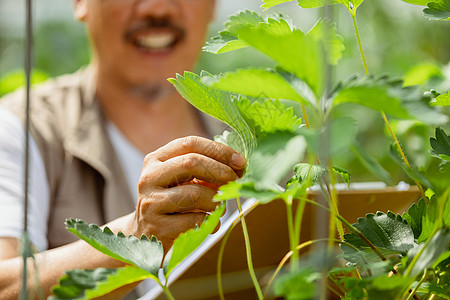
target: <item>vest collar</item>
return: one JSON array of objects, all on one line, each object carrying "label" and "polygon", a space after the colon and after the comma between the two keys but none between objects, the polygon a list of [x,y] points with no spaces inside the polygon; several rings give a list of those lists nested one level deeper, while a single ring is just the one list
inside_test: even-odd
[{"label": "vest collar", "polygon": [[105,117],[102,112],[99,101],[95,99],[95,72],[93,67],[90,66],[80,72],[79,80],[81,104],[79,121],[73,126],[65,140],[66,150],[74,156],[83,161],[99,172],[104,179],[105,184],[103,192],[104,221],[107,222],[116,218],[120,217],[133,211],[135,207],[131,192],[129,188],[123,171],[105,128]]}]

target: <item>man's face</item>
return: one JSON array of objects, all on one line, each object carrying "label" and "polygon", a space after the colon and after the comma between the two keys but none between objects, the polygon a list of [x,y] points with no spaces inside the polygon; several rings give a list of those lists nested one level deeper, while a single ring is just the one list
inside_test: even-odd
[{"label": "man's face", "polygon": [[157,84],[167,85],[166,79],[184,71],[192,68],[201,50],[209,23],[213,17],[215,0],[77,0],[75,8],[76,17],[86,23],[95,52],[95,57],[100,68],[101,76],[110,76],[115,79],[117,84],[123,84],[127,87],[138,87],[153,86]]}]

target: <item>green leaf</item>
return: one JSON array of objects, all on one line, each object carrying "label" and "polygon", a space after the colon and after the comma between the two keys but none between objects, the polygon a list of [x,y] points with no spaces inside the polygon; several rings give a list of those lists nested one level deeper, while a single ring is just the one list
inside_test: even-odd
[{"label": "green leaf", "polygon": [[[386,213],[378,212],[375,214],[367,214],[365,218],[359,218],[357,223],[353,224],[373,245],[387,249],[402,252],[400,253],[405,253],[416,245],[414,241],[414,234],[410,226],[400,216],[390,212]],[[356,233],[344,234],[344,240],[350,243],[361,250],[368,246]]]},{"label": "green leaf", "polygon": [[425,203],[424,199],[422,199],[416,204],[417,203],[412,204],[408,210],[408,212],[403,214],[402,217],[405,221],[406,220],[411,227],[414,233],[414,239],[418,239],[422,231],[422,220],[425,215],[427,207],[426,203]]},{"label": "green leaf", "polygon": [[[445,226],[450,227],[450,196],[445,197],[445,192],[444,195],[439,196],[435,195],[430,199],[429,204],[426,209],[426,212],[422,220],[422,230],[421,234],[418,239],[418,242],[421,243],[425,241],[430,238],[434,231],[436,226]],[[442,220],[439,218],[442,217]]]},{"label": "green leaf", "polygon": [[277,100],[273,101],[269,99],[264,101],[256,101],[252,103],[247,99],[242,99],[236,103],[242,116],[256,134],[258,139],[272,133],[281,132],[290,132],[292,133],[302,125],[301,120],[295,116],[292,107],[288,108],[279,101]]},{"label": "green leaf", "polygon": [[445,132],[445,131],[438,127],[435,130],[435,138],[430,138],[430,144],[433,150],[430,151],[432,155],[442,159],[441,155],[450,156],[450,136],[448,136]]},{"label": "green leaf", "polygon": [[[238,98],[232,103],[238,108],[239,116],[248,127],[254,135],[254,139],[259,139],[269,134],[279,132],[294,132],[301,124],[301,120],[294,115],[292,106],[288,108],[279,101],[277,100],[274,101],[269,99],[263,100],[258,100],[252,103],[247,98]],[[222,135],[215,138],[216,141],[223,143],[242,153],[245,153],[245,144],[243,144],[240,135],[235,132],[231,132],[225,131]],[[250,161],[246,167],[250,168]]]},{"label": "green leaf", "polygon": [[304,8],[312,8],[326,6],[324,5],[342,4],[354,14],[354,13],[359,6],[364,0],[298,0],[299,5]]},{"label": "green leaf", "polygon": [[226,206],[224,204],[219,206],[211,215],[207,216],[202,225],[198,228],[192,229],[182,234],[175,240],[172,248],[170,251],[170,255],[168,254],[165,260],[169,258],[169,262],[165,270],[165,275],[167,279],[171,272],[171,271],[200,245],[206,238],[210,234],[211,234],[219,223],[219,219],[223,215]]},{"label": "green leaf", "polygon": [[[234,182],[231,182],[221,187],[218,194],[213,198],[218,201],[223,201],[239,197],[250,198],[256,198],[262,204],[267,203],[275,199],[287,197],[288,194],[294,193],[298,190],[294,190],[282,191],[276,184],[287,176],[292,170],[295,164],[301,160],[305,151],[306,145],[302,136],[295,135],[291,133],[281,133],[271,134],[259,141],[257,147],[249,159],[250,166],[244,177]],[[297,189],[301,190],[302,186]]]},{"label": "green leaf", "polygon": [[[215,38],[205,47],[207,51],[219,53],[240,48],[247,45],[254,48],[270,57],[280,64],[282,68],[294,74],[308,85],[317,97],[320,97],[323,91],[323,65],[322,48],[326,49],[326,57],[330,62],[334,64],[341,58],[344,47],[342,43],[342,39],[336,32],[334,25],[327,21],[319,21],[311,31],[305,34],[300,30],[292,26],[284,19],[280,16],[278,19],[270,18],[265,21],[262,17],[255,13],[247,10],[232,16],[225,25],[226,30],[220,33],[220,36]],[[236,45],[236,39],[242,42]]]},{"label": "green leaf", "polygon": [[405,75],[403,85],[406,86],[418,85],[422,85],[428,82],[431,77],[438,76],[442,77],[442,73],[440,69],[437,65],[430,63],[423,63],[413,67],[413,68],[409,69]]},{"label": "green leaf", "polygon": [[333,105],[336,106],[345,103],[354,103],[374,109],[399,118],[408,119],[414,119],[429,124],[440,124],[448,121],[448,117],[430,106],[427,99],[423,96],[423,94],[417,86],[404,87],[401,81],[395,80],[391,80],[385,76],[378,78],[371,77],[367,78],[360,78],[354,77],[339,87],[338,91],[334,96]]},{"label": "green leaf", "polygon": [[176,79],[172,78],[169,80],[176,88],[181,95],[190,103],[202,111],[220,120],[237,130],[241,127],[245,127],[245,123],[239,123],[239,118],[235,118],[240,115],[235,104],[233,104],[231,93],[212,88],[202,83],[201,77],[211,78],[213,76],[204,72],[202,72],[201,76],[191,72],[185,72],[183,76],[177,74]]},{"label": "green leaf", "polygon": [[282,19],[278,20],[270,18],[265,22],[260,23],[257,25],[247,23],[245,27],[240,23],[232,28],[239,38],[239,39],[275,60],[285,69],[306,82],[314,92],[316,96],[320,96],[323,90],[322,75],[322,70],[323,62],[320,42],[314,37],[310,35],[305,35],[301,30],[291,27],[286,20]]},{"label": "green leaf", "polygon": [[277,296],[284,296],[284,299],[312,299],[316,294],[316,286],[321,277],[321,273],[316,271],[311,268],[302,268],[292,272],[281,276],[275,281],[274,286],[274,294]]},{"label": "green leaf", "polygon": [[227,145],[240,153],[245,153],[246,150],[241,138],[237,132],[235,131],[230,131],[226,130],[220,135],[214,136],[214,140],[225,145]]},{"label": "green leaf", "polygon": [[263,4],[264,3],[261,7],[265,9],[263,10],[266,10],[272,7],[283,3],[295,1],[293,0],[263,0]]},{"label": "green leaf", "polygon": [[355,140],[357,128],[355,120],[347,117],[341,117],[331,121],[323,129],[319,131],[312,129],[309,130],[304,127],[297,131],[301,134],[304,135],[307,141],[308,147],[312,151],[319,154],[319,156],[336,156],[347,149]]},{"label": "green leaf", "polygon": [[[308,180],[311,185],[318,183],[322,176],[328,174],[328,170],[324,167],[319,165],[313,165],[306,163],[300,163],[294,166],[295,177],[298,181],[300,183]],[[334,166],[333,171],[340,175],[345,182],[349,185],[350,183],[350,173],[346,170],[340,167]]]},{"label": "green leaf", "polygon": [[254,181],[239,181],[230,182],[220,188],[218,193],[214,198],[214,200],[219,201],[224,201],[240,197],[243,197],[247,199],[254,198],[258,200],[260,204],[264,204],[272,201],[276,199],[280,199],[283,192],[279,190],[274,190],[268,189],[260,190],[262,189],[257,190],[254,185]]},{"label": "green leaf", "polygon": [[250,180],[255,182],[255,186],[257,190],[276,188],[276,184],[282,180],[288,173],[292,171],[294,165],[302,159],[306,148],[304,137],[285,132],[281,132],[279,133],[271,134],[260,140],[257,147],[249,158],[250,166],[251,166],[247,171],[246,180]]},{"label": "green leaf", "polygon": [[450,91],[448,92],[440,95],[436,98],[436,102],[432,103],[432,105],[446,106],[450,106]]},{"label": "green leaf", "polygon": [[363,251],[356,252],[352,249],[348,247],[341,245],[341,248],[344,252],[344,258],[354,263],[356,262],[358,266],[361,270],[366,270],[371,272],[373,276],[381,276],[391,271],[392,269],[392,265],[400,262],[402,252],[388,249],[380,247],[376,247],[377,251],[383,255],[389,261],[383,261],[372,249],[367,246],[363,247]]},{"label": "green leaf", "polygon": [[284,191],[280,189],[256,189],[255,182],[251,181],[241,181],[239,180],[234,182],[229,182],[228,184],[221,187],[218,194],[213,198],[217,201],[224,201],[235,198],[239,197],[243,197],[247,199],[253,198],[258,200],[260,204],[265,204],[277,199],[285,199],[283,200],[294,199],[306,195],[306,190],[309,185],[307,184],[298,184],[298,182],[293,180],[287,184],[287,187]]},{"label": "green leaf", "polygon": [[398,98],[401,99],[403,104],[413,118],[417,120],[426,124],[433,125],[445,124],[449,121],[449,117],[438,110],[429,103],[430,99],[423,95],[421,91],[415,86],[412,87],[405,87],[404,90],[398,90]]},{"label": "green leaf", "polygon": [[[440,257],[436,260],[434,262],[431,267],[431,268],[436,269],[440,269],[441,266],[449,266],[450,262],[450,247],[449,245],[449,250],[443,252]],[[448,231],[448,228],[447,229]]]},{"label": "green leaf", "polygon": [[287,99],[310,105],[310,103],[297,93],[295,89],[278,73],[270,70],[253,69],[241,70],[243,69],[232,72],[227,72],[222,76],[213,78],[209,83],[212,87],[219,89],[242,94],[252,97],[262,97],[280,99]]},{"label": "green leaf", "polygon": [[252,26],[257,26],[261,23],[266,21],[261,15],[256,12],[248,10],[244,10],[244,11],[237,12],[236,14],[230,16],[228,21],[226,22],[225,23],[225,28],[231,33],[237,35],[237,32],[234,30],[241,27]]},{"label": "green leaf", "polygon": [[133,236],[126,237],[123,233],[119,232],[116,236],[107,226],[103,230],[95,224],[88,224],[82,220],[78,219],[66,219],[66,228],[73,233],[101,252],[118,260],[137,266],[155,276],[157,276],[159,268],[161,264],[164,253],[162,244],[153,236],[150,241],[144,234],[139,241],[139,239]]},{"label": "green leaf", "polygon": [[[443,299],[450,300],[450,286],[448,285],[442,284],[442,282],[438,283],[432,282],[434,283],[429,283],[425,282],[419,289],[418,292],[420,292],[426,294],[434,294],[438,297],[440,297],[436,299]],[[448,272],[445,276],[449,276]]]},{"label": "green leaf", "polygon": [[410,118],[408,111],[403,107],[400,99],[394,96],[389,93],[389,87],[387,86],[384,78],[379,80],[377,79],[371,78],[369,79],[351,79],[348,83],[344,84],[345,87],[338,92],[333,101],[333,105],[336,106],[345,103],[354,103],[368,107],[379,111],[383,111],[388,114],[401,118]]},{"label": "green leaf", "polygon": [[450,20],[450,0],[436,0],[432,2],[431,2],[426,5],[429,7],[424,9],[424,14],[426,18],[433,20]]},{"label": "green leaf", "polygon": [[311,184],[315,184],[319,182],[320,178],[325,174],[327,173],[327,169],[322,166],[318,165],[313,165],[306,163],[300,163],[296,165],[295,164],[294,170],[299,181],[300,182],[306,181],[306,180],[310,181]]},{"label": "green leaf", "polygon": [[402,0],[402,1],[412,4],[425,6],[431,1],[433,0]]},{"label": "green leaf", "polygon": [[237,13],[231,16],[225,24],[225,30],[219,32],[219,36],[214,37],[209,41],[206,44],[203,49],[204,51],[218,54],[236,50],[250,46],[246,42],[239,40],[237,34],[233,29],[242,26],[256,26],[261,22],[265,21],[263,17],[256,13],[249,10],[245,10]]},{"label": "green leaf", "polygon": [[388,184],[392,184],[393,182],[392,178],[389,172],[386,171],[373,157],[368,154],[362,146],[357,143],[354,143],[350,148],[350,149],[364,166],[373,174],[383,181]]},{"label": "green leaf", "polygon": [[299,95],[306,101],[309,102],[308,104],[316,108],[317,108],[318,102],[316,97],[311,89],[307,84],[307,83],[302,80],[295,75],[285,70],[281,67],[277,67],[276,72],[284,78],[296,92]]},{"label": "green leaf", "polygon": [[354,277],[347,277],[342,279],[342,283],[343,282],[345,287],[348,291],[345,294],[345,298],[340,297],[342,298],[340,299],[349,300],[362,300],[367,299],[365,290],[366,282],[358,279]]},{"label": "green leaf", "polygon": [[[424,184],[431,188],[436,194],[441,195],[445,193],[449,186],[450,170],[450,164],[446,161],[440,161],[440,165],[436,166],[436,163],[431,164],[425,175],[425,176],[429,184]],[[442,154],[439,156],[445,160],[445,156]]]},{"label": "green leaf", "polygon": [[422,289],[419,289],[420,292],[428,293],[432,293],[441,298],[436,299],[450,299],[450,259],[442,262],[440,266],[436,267],[435,272],[436,272],[429,282],[425,282],[422,286]]},{"label": "green leaf", "polygon": [[350,179],[351,175],[349,171],[340,167],[334,166],[333,168],[334,172],[339,173],[337,174],[341,175],[341,176],[345,183],[347,183],[347,186],[350,187]]},{"label": "green leaf", "polygon": [[374,300],[397,299],[409,286],[412,283],[413,279],[411,278],[399,276],[392,276],[384,275],[384,276],[373,278],[373,280],[369,279],[371,282],[366,288],[368,295],[368,299]]},{"label": "green leaf", "polygon": [[345,287],[350,290],[346,294],[346,299],[353,300],[359,300],[368,299],[373,300],[398,299],[402,294],[412,283],[413,279],[407,277],[382,275],[384,276],[370,277],[363,278],[359,280],[356,278],[345,278]]},{"label": "green leaf", "polygon": [[402,158],[397,145],[396,144],[392,144],[390,148],[390,155],[394,162],[398,164],[409,177],[415,181],[416,181],[423,185],[431,188],[433,186],[431,182],[428,177],[425,176],[421,173],[415,169],[410,166],[409,167],[407,166]]},{"label": "green leaf", "polygon": [[243,41],[236,39],[238,38],[227,31],[221,31],[218,36],[212,37],[205,45],[202,50],[205,52],[209,52],[213,53],[218,54],[224,53],[237,50],[248,47],[249,45]]},{"label": "green leaf", "polygon": [[65,276],[61,277],[58,285],[52,288],[52,293],[55,294],[48,299],[52,300],[75,299],[93,299],[107,294],[112,291],[125,285],[143,280],[149,278],[157,279],[155,276],[139,268],[132,266],[125,266],[124,268],[110,269],[99,268],[94,270],[73,270],[67,271]]},{"label": "green leaf", "polygon": [[[302,123],[294,116],[292,108],[288,109],[278,101],[274,101],[268,100],[264,102],[256,102],[252,104],[246,99],[239,98],[232,93],[221,91],[205,85],[201,81],[200,77],[194,73],[186,72],[184,77],[177,74],[177,79],[170,79],[182,96],[192,104],[204,112],[226,123],[234,129],[239,135],[227,133],[218,139],[241,151],[248,158],[247,171],[252,170],[251,166],[254,160],[250,159],[253,150],[256,145],[256,139],[264,136],[270,133],[280,131],[289,131],[293,132]],[[208,73],[203,77],[211,77]],[[242,141],[238,141],[237,136]]]},{"label": "green leaf", "polygon": [[327,5],[339,4],[343,4],[343,1],[341,0],[298,0],[299,7],[300,6],[304,8],[312,8],[321,7]]},{"label": "green leaf", "polygon": [[411,262],[411,260],[423,250],[419,258],[413,267],[411,272],[411,276],[414,277],[421,273],[426,269],[430,267],[434,264],[438,264],[439,262],[444,260],[448,258],[448,256],[442,257],[442,254],[446,252],[450,249],[450,230],[447,228],[442,228],[433,236],[429,244],[423,243],[419,245],[419,247],[414,248],[408,251],[408,261]]},{"label": "green leaf", "polygon": [[[224,122],[237,131],[241,139],[244,151],[242,153],[247,157],[255,146],[255,134],[241,116],[238,107],[234,102],[237,101],[237,97],[231,93],[212,88],[202,83],[200,76],[190,72],[185,72],[184,77],[178,74],[177,73],[176,79],[171,78],[169,80],[176,88],[181,95],[190,103],[200,110]],[[211,77],[213,76],[205,72],[202,72],[202,77]]]},{"label": "green leaf", "polygon": [[322,42],[323,43],[323,47],[326,53],[326,57],[328,62],[332,65],[336,65],[341,58],[345,49],[343,42],[343,37],[338,34],[335,24],[329,20],[325,19],[320,19],[311,31],[306,34],[309,35]]}]

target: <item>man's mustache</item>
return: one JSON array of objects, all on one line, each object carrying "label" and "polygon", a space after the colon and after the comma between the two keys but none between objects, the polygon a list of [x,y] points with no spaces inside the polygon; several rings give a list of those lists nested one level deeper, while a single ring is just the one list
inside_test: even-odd
[{"label": "man's mustache", "polygon": [[143,21],[135,22],[131,27],[126,30],[125,34],[125,38],[132,41],[133,35],[141,31],[149,30],[154,29],[168,29],[174,31],[177,35],[177,39],[180,40],[184,38],[185,34],[184,29],[179,26],[175,24],[168,18],[149,18]]}]

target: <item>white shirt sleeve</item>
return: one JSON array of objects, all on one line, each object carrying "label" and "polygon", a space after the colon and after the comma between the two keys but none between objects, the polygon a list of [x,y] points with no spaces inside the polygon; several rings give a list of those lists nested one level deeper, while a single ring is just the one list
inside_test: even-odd
[{"label": "white shirt sleeve", "polygon": [[[11,237],[20,238],[23,231],[24,189],[24,150],[25,146],[24,137],[25,132],[23,126],[18,117],[8,110],[0,106],[0,237]],[[49,189],[45,169],[42,158],[36,144],[32,138],[30,138],[29,161],[28,230],[31,241],[39,252],[48,249],[47,234],[47,223],[49,212]]]}]

